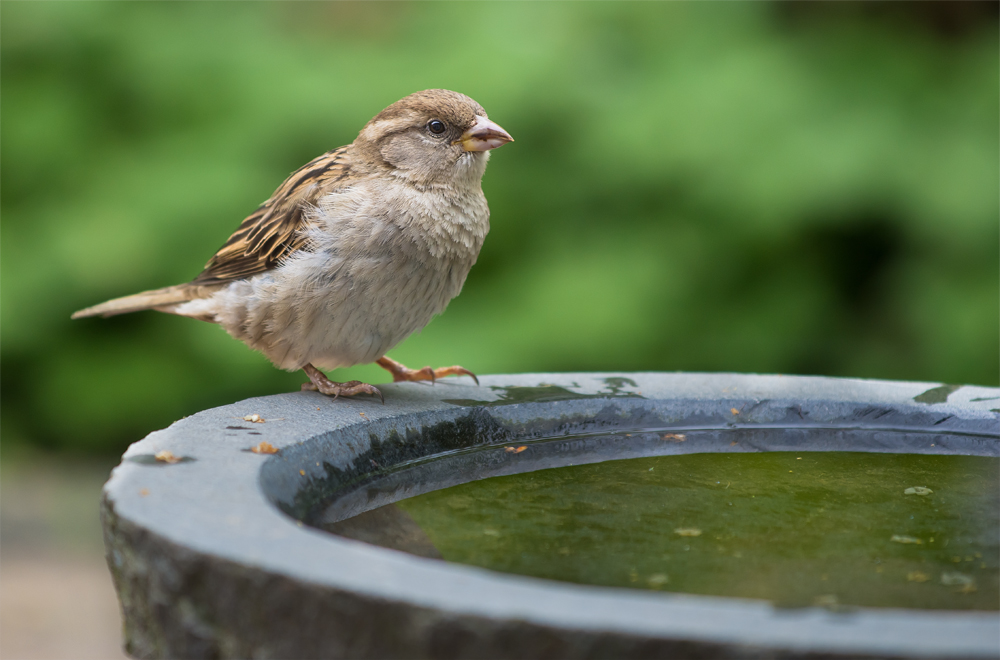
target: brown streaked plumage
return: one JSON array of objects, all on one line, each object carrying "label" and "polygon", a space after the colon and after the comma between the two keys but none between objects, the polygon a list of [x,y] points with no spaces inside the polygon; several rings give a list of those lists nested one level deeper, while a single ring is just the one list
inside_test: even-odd
[{"label": "brown streaked plumage", "polygon": [[305,226],[304,213],[329,188],[349,175],[350,165],[344,159],[346,147],[341,147],[314,159],[288,177],[269,199],[243,221],[238,229],[210,260],[201,274],[191,284],[217,284],[245,277],[271,269],[285,256],[301,248],[307,239],[301,230]]},{"label": "brown streaked plumage", "polygon": [[489,121],[483,108],[469,97],[445,90],[428,90],[410,95],[382,111],[367,124],[353,143],[322,155],[293,173],[237,230],[192,282],[115,299],[77,312],[72,317],[104,316],[150,309],[219,323],[232,335],[264,353],[280,368],[305,370],[311,381],[304,386],[333,396],[380,392],[369,384],[331,382],[317,370],[375,361],[393,374],[394,380],[433,380],[440,376],[472,373],[460,367],[411,370],[385,356],[384,352],[424,325],[457,294],[488,230],[488,210],[479,185],[491,149],[512,140],[503,129]]}]

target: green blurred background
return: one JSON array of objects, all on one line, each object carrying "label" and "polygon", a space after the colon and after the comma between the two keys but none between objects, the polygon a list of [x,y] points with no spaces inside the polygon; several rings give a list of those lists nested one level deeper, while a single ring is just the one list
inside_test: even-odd
[{"label": "green blurred background", "polygon": [[[297,390],[305,375],[283,373],[212,325],[154,313],[70,322],[70,312],[108,298],[190,280],[236,227],[292,170],[325,150],[350,142],[370,116],[411,91],[441,86],[470,94],[518,141],[495,152],[483,184],[492,209],[492,231],[462,293],[441,317],[389,354],[411,366],[461,364],[479,373],[588,370],[689,370],[796,373],[997,385],[1000,356],[1000,80],[997,3],[369,3],[0,3],[0,7],[0,107],[2,418],[3,444],[111,453],[182,416],[250,396]],[[334,378],[386,382],[388,373],[371,365],[332,373]]]}]

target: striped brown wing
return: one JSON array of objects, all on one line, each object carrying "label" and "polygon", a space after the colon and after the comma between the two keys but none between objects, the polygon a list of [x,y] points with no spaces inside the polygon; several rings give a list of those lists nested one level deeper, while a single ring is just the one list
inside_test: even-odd
[{"label": "striped brown wing", "polygon": [[306,241],[303,230],[307,225],[305,214],[310,206],[322,195],[348,176],[350,169],[346,156],[346,147],[340,147],[311,161],[288,177],[269,199],[241,223],[237,230],[210,260],[201,274],[191,282],[200,285],[226,283],[274,268],[285,257],[303,247]]}]

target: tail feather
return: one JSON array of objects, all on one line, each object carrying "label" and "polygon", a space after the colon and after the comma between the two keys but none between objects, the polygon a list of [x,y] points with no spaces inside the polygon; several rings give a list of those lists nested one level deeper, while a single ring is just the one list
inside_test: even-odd
[{"label": "tail feather", "polygon": [[97,316],[107,317],[121,314],[150,309],[171,313],[171,306],[203,297],[217,288],[185,284],[161,288],[110,300],[94,306],[75,312],[70,318],[75,319]]}]

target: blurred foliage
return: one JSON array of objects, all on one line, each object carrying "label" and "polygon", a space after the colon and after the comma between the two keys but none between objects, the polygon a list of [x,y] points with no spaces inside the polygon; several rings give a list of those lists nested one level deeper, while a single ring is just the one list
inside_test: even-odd
[{"label": "blurred foliage", "polygon": [[[518,140],[496,152],[483,184],[492,209],[492,232],[463,292],[442,316],[390,354],[411,366],[461,364],[479,373],[584,370],[694,370],[817,374],[998,385],[999,342],[1000,104],[996,3],[783,4],[741,3],[5,3],[0,4],[2,244],[2,420],[4,441],[114,451],[181,416],[250,396],[296,390],[305,376],[280,372],[215,326],[155,313],[70,322],[70,312],[108,298],[189,280],[236,227],[293,169],[329,148],[349,143],[371,115],[409,92],[431,87],[454,88],[475,98]],[[365,366],[333,373],[336,379],[388,380],[381,368]]]}]

